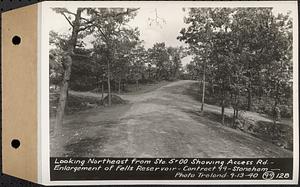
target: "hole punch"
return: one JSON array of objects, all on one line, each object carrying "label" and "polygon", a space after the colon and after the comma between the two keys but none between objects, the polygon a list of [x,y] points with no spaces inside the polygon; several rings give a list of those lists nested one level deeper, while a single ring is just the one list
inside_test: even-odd
[{"label": "hole punch", "polygon": [[21,42],[21,38],[18,36],[14,36],[12,39],[12,43],[15,45],[19,45]]},{"label": "hole punch", "polygon": [[16,149],[20,147],[20,141],[17,139],[13,139],[11,142],[11,146]]}]

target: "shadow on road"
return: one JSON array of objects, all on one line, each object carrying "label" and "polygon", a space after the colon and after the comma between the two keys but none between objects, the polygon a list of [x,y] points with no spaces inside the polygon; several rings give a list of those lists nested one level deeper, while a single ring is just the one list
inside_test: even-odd
[{"label": "shadow on road", "polygon": [[107,138],[105,137],[95,137],[91,138],[87,137],[83,139],[82,139],[77,142],[65,145],[64,148],[66,152],[64,155],[64,157],[80,157],[85,156],[88,154],[95,155],[97,149],[103,147],[100,145],[102,145],[106,142]]}]

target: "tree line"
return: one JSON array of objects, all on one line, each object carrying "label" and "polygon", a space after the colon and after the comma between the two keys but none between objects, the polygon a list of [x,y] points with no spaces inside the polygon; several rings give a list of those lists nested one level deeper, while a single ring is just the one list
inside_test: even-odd
[{"label": "tree line", "polygon": [[213,95],[221,109],[223,125],[225,118],[225,107],[230,105],[234,109],[233,124],[238,117],[241,110],[253,111],[253,99],[259,98],[260,102],[266,105],[270,105],[268,112],[273,118],[275,124],[284,106],[292,107],[292,69],[292,20],[289,13],[275,15],[271,8],[190,8],[184,22],[189,26],[181,30],[178,39],[185,42],[188,46],[189,54],[194,56],[192,62],[188,64],[186,68],[189,78],[201,81],[202,110],[206,98],[206,94]]},{"label": "tree line", "polygon": [[[50,84],[55,90],[59,90],[59,100],[56,113],[56,121],[55,132],[59,132],[62,126],[64,113],[68,96],[68,90],[90,91],[95,90],[102,93],[102,100],[104,91],[107,91],[108,103],[109,107],[111,104],[112,91],[119,92],[126,90],[126,84],[135,84],[137,90],[141,81],[142,83],[165,80],[173,80],[178,79],[182,71],[181,59],[186,56],[183,47],[170,47],[165,45],[165,43],[157,43],[148,49],[145,48],[143,42],[140,38],[139,30],[128,25],[128,22],[135,17],[139,9],[123,8],[78,8],[75,13],[63,8],[52,8],[55,12],[62,15],[70,26],[70,34],[63,35],[53,31],[49,32],[50,52],[49,50],[50,69],[49,74]],[[90,37],[91,48],[86,48],[87,37]]]}]

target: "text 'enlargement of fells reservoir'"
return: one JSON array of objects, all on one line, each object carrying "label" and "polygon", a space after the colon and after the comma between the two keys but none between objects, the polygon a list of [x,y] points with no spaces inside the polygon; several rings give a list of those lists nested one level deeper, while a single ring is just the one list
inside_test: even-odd
[{"label": "text 'enlargement of fells reservoir'", "polygon": [[259,179],[269,180],[292,179],[292,159],[268,159],[264,158],[258,159],[210,159],[188,158],[50,158],[51,170],[51,180],[134,180],[261,180]]}]

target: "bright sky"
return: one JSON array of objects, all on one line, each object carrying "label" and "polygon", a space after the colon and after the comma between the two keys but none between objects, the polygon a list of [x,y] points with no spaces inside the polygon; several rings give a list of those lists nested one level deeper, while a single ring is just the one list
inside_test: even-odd
[{"label": "bright sky", "polygon": [[[144,7],[139,9],[137,15],[134,19],[129,22],[129,26],[130,25],[134,27],[138,27],[141,33],[141,39],[145,41],[145,47],[147,48],[152,47],[154,43],[159,42],[165,42],[167,46],[177,46],[183,44],[176,39],[179,34],[179,32],[185,25],[183,21],[183,18],[185,14],[182,10],[182,7],[178,7],[172,8],[172,15],[168,7],[160,7],[156,8],[150,7]],[[49,16],[51,16],[52,21],[50,26],[51,30],[61,33],[69,33],[68,29],[70,29],[70,27],[65,19],[61,15],[51,11]],[[156,9],[157,11],[157,16],[162,19],[159,19],[160,24],[158,25],[153,22],[150,27],[151,19],[155,19]],[[75,10],[71,11],[75,13]],[[165,22],[164,24],[163,19]]]},{"label": "bright sky", "polygon": [[[176,39],[181,29],[186,26],[183,21],[183,19],[186,13],[182,9],[182,4],[172,4],[164,3],[163,5],[161,4],[158,6],[144,6],[139,9],[137,15],[134,19],[130,21],[129,25],[134,27],[138,27],[140,31],[140,37],[144,42],[145,47],[148,48],[152,47],[154,43],[159,42],[165,42],[167,46],[171,46],[175,47],[177,46],[184,45],[183,43]],[[62,34],[65,33],[69,33],[70,26],[67,22],[64,17],[52,11],[48,11],[50,18],[51,16],[51,22],[48,23],[50,28],[55,31]],[[280,12],[285,13],[289,10],[289,6],[280,5],[274,7],[274,13],[276,14]],[[157,25],[154,21],[150,26],[151,19],[155,19],[156,11],[159,18],[160,25]],[[188,63],[191,59],[190,55],[182,60],[184,65]],[[66,7],[71,11],[75,12],[76,8],[72,7]],[[87,47],[92,47],[87,43]]]},{"label": "bright sky", "polygon": [[[167,7],[160,7],[156,8],[152,7],[144,7],[139,9],[136,17],[127,24],[133,27],[138,27],[140,32],[140,39],[144,41],[145,48],[151,48],[155,43],[160,42],[165,42],[167,46],[171,46],[175,47],[177,46],[184,45],[183,43],[176,39],[181,29],[186,26],[183,21],[184,15],[186,14],[182,9],[182,7],[172,7],[172,14],[170,14],[170,9]],[[50,29],[62,34],[65,33],[69,33],[70,27],[65,19],[60,15],[52,11],[50,15],[53,21],[50,26]],[[192,57],[187,57],[181,60],[184,65],[190,61]],[[156,18],[156,11],[158,18],[159,24],[157,24],[152,20]],[[87,47],[91,47],[87,41]]]},{"label": "bright sky", "polygon": [[[176,39],[181,29],[186,26],[183,21],[185,14],[181,7],[172,8],[172,14],[170,14],[170,10],[166,7],[160,7],[156,8],[148,7],[150,8],[145,7],[140,9],[136,17],[129,24],[135,27],[138,27],[141,33],[141,39],[145,41],[145,47],[147,48],[152,47],[154,43],[159,42],[165,42],[167,46],[171,46],[175,47],[183,44]],[[154,20],[156,16],[156,11],[158,18],[159,24],[155,24]]]}]

